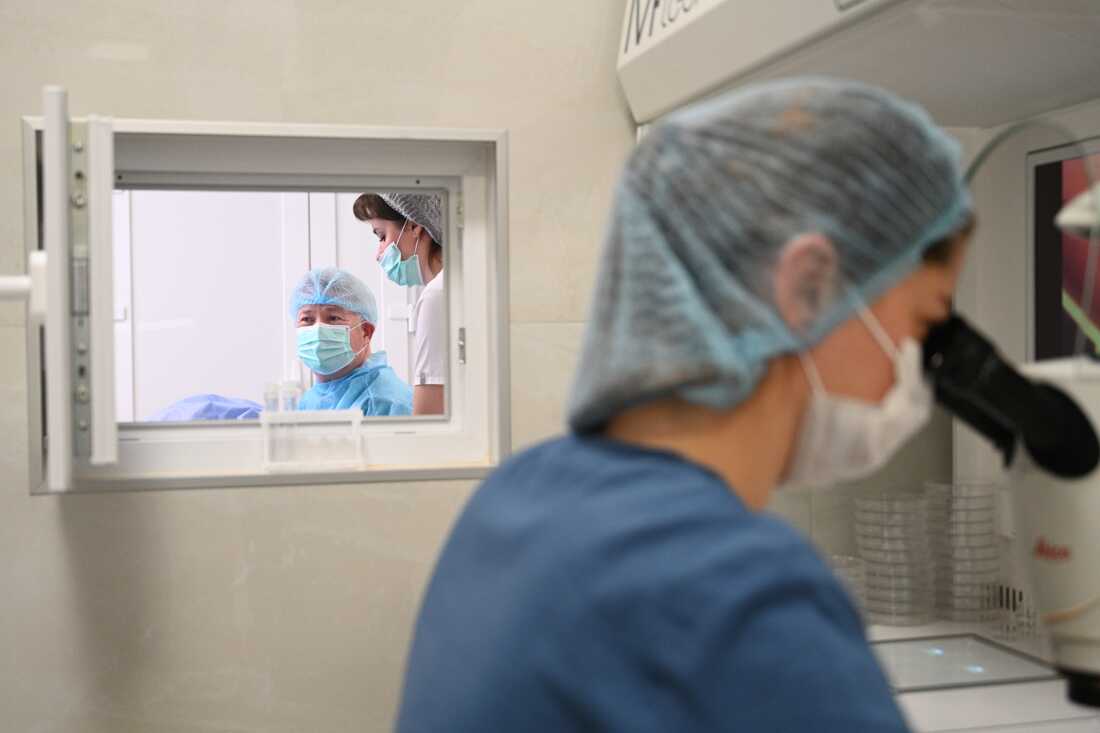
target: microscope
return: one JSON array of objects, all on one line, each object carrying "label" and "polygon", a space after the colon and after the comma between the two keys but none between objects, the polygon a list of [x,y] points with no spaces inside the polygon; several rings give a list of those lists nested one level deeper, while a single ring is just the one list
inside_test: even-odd
[{"label": "microscope", "polygon": [[[1007,486],[1013,499],[1017,540],[1023,543],[1037,611],[1050,638],[1055,665],[1067,681],[1069,699],[1080,704],[1100,708],[1100,470],[1100,446],[1095,427],[1100,424],[1100,361],[1084,356],[1037,362],[1015,369],[1001,357],[994,345],[957,314],[932,330],[923,347],[924,370],[940,404],[991,442],[1004,458]],[[1100,184],[1066,204],[1055,223],[1065,231],[1092,236],[1093,258],[1100,235]]]}]

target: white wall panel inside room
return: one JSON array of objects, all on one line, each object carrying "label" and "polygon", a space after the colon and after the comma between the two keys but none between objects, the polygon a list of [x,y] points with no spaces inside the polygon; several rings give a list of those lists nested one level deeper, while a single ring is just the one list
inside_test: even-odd
[{"label": "white wall panel inside room", "polygon": [[[413,616],[439,546],[472,486],[465,482],[191,491],[33,498],[28,496],[23,308],[7,305],[0,308],[0,416],[0,531],[0,723],[3,733],[192,733],[388,731],[394,715]],[[375,2],[260,0],[173,2],[166,0],[77,1],[65,3],[0,2],[0,67],[19,70],[0,77],[0,161],[9,174],[0,179],[0,272],[23,271],[22,192],[18,115],[38,114],[41,85],[54,83],[70,89],[72,112],[137,117],[500,128],[509,130],[513,361],[532,368],[512,371],[517,446],[558,431],[582,322],[585,317],[614,180],[634,134],[614,76],[622,3],[581,0],[517,5],[513,0]],[[547,352],[556,360],[553,370],[535,373]],[[285,281],[302,273],[296,266],[275,276]]]},{"label": "white wall panel inside room", "polygon": [[305,193],[149,190],[130,192],[130,225],[132,289],[134,401],[135,419],[145,420],[182,398],[207,393],[263,403],[264,384],[281,380],[283,353],[279,336],[288,318],[281,278],[284,250],[307,249],[309,242],[300,240],[300,233],[283,229],[283,208],[307,208]]}]

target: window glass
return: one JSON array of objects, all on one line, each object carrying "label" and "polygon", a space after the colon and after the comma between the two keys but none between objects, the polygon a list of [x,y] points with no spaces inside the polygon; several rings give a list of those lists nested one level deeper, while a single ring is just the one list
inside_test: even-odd
[{"label": "window glass", "polygon": [[1033,175],[1034,249],[1033,277],[1034,281],[1034,356],[1038,360],[1072,356],[1078,352],[1078,342],[1089,351],[1100,354],[1100,296],[1100,288],[1095,287],[1100,274],[1094,274],[1092,283],[1088,282],[1089,239],[1077,233],[1064,232],[1055,225],[1055,218],[1064,206],[1090,187],[1090,170],[1100,170],[1100,154],[1082,155],[1080,146],[1073,145],[1064,158],[1035,166]]},{"label": "window glass", "polygon": [[[119,422],[168,422],[202,420],[251,420],[267,409],[360,407],[368,417],[405,417],[412,412],[414,387],[426,381],[416,375],[418,355],[430,333],[436,353],[447,354],[446,297],[434,298],[428,307],[428,290],[442,294],[446,271],[420,264],[429,287],[397,285],[383,270],[377,258],[384,251],[370,223],[357,219],[353,210],[359,191],[177,190],[160,188],[116,190],[114,208],[116,396]],[[337,268],[356,280],[374,297],[374,322],[364,330],[364,311],[321,305],[303,314],[291,313],[291,296],[304,276],[321,268]],[[448,381],[446,357],[433,385],[442,391]],[[304,363],[299,351],[314,354],[316,371]],[[326,379],[321,373],[346,363]],[[415,251],[423,261],[427,252],[417,244]],[[432,192],[445,205],[445,192]]]}]

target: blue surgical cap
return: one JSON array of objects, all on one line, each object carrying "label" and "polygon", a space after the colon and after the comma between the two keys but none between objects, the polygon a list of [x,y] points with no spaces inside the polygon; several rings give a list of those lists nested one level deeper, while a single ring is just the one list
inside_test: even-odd
[{"label": "blue surgical cap", "polygon": [[368,323],[376,324],[378,315],[376,301],[372,292],[364,282],[349,272],[333,267],[325,267],[312,269],[303,276],[293,290],[290,300],[290,311],[292,320],[296,318],[301,307],[308,305],[336,305],[356,314]]},{"label": "blue surgical cap", "polygon": [[[959,147],[921,108],[878,88],[838,79],[798,78],[746,87],[670,115],[642,140],[628,161],[619,182],[569,411],[570,426],[577,432],[596,430],[624,408],[669,395],[721,410],[735,406],[752,394],[771,358],[806,349],[916,268],[926,248],[959,230],[970,218],[970,200],[961,172]],[[840,287],[805,329],[795,333],[779,315],[771,287],[774,266],[784,245],[806,232],[828,236],[838,256]]]}]

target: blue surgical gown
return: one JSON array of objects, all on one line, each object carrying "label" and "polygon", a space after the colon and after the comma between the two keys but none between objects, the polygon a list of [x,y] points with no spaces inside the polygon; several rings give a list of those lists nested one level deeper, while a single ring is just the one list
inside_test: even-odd
[{"label": "blue surgical gown", "polygon": [[426,593],[414,633],[397,725],[399,733],[518,731],[528,733],[586,731],[662,732],[709,731],[850,733],[907,730],[883,674],[867,644],[857,611],[833,574],[804,537],[778,518],[749,510],[716,474],[678,457],[601,438],[566,437],[531,449],[504,464],[475,492],[447,540]]},{"label": "blue surgical gown", "polygon": [[367,359],[362,366],[340,379],[328,382],[319,382],[304,393],[299,403],[299,410],[327,410],[360,408],[365,416],[408,415],[412,414],[412,390],[388,364],[385,352],[376,352]]}]

